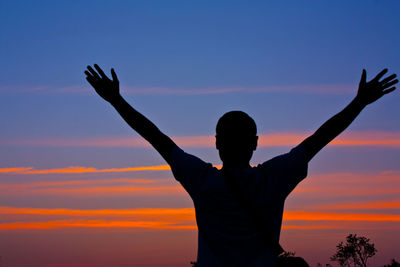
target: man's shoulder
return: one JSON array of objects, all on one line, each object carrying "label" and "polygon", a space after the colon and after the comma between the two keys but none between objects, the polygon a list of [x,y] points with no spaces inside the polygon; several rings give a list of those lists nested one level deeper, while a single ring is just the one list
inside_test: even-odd
[{"label": "man's shoulder", "polygon": [[289,152],[281,154],[270,159],[258,165],[257,164],[257,168],[276,167],[288,166],[288,164],[294,164],[292,163],[301,164],[307,164],[306,154],[307,152],[305,147],[301,144],[291,149]]},{"label": "man's shoulder", "polygon": [[187,153],[180,148],[176,146],[171,152],[168,162],[170,166],[175,179],[179,181],[188,192],[192,195],[199,190],[199,189],[204,182],[206,177],[211,173],[218,170],[212,166],[212,164],[205,162],[199,158],[191,154]]},{"label": "man's shoulder", "polygon": [[177,146],[172,149],[172,150],[169,157],[168,162],[172,169],[175,167],[183,167],[188,165],[189,164],[207,164],[199,158],[193,155],[186,152],[182,149]]}]

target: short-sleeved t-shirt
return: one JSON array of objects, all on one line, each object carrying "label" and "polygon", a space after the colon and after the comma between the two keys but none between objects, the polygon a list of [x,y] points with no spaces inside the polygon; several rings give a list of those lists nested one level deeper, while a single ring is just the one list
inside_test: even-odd
[{"label": "short-sleeved t-shirt", "polygon": [[[271,159],[256,167],[240,168],[233,168],[220,170],[192,155],[186,153],[176,146],[171,153],[169,162],[174,176],[182,185],[191,197],[194,203],[198,228],[198,245],[197,266],[204,267],[235,266],[276,266],[276,256],[271,248],[266,245],[265,237],[254,222],[254,218],[248,210],[248,205],[251,205],[251,210],[257,212],[257,219],[261,220],[261,225],[267,229],[272,242],[278,243],[280,234],[285,199],[301,180],[307,176],[307,162],[304,149],[300,144],[287,153]],[[237,192],[233,192],[232,187],[226,183],[232,178],[240,191],[242,198],[238,199]],[[246,205],[242,204],[245,199]]]}]

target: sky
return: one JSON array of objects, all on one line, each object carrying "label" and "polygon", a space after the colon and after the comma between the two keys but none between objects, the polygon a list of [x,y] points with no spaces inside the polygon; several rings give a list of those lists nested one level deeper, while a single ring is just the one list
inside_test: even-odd
[{"label": "sky", "polygon": [[[0,266],[12,267],[190,266],[197,254],[197,232],[192,201],[174,177],[163,159],[124,122],[108,103],[101,99],[87,83],[83,72],[87,65],[97,63],[109,74],[112,67],[116,70],[121,86],[121,94],[134,107],[145,115],[187,152],[215,165],[221,165],[214,143],[215,126],[219,117],[231,110],[243,110],[256,120],[260,141],[251,163],[257,164],[288,151],[349,103],[355,96],[363,67],[369,80],[385,67],[392,73],[400,73],[399,2],[394,0],[320,1],[102,1],[56,1],[0,0],[0,126],[0,228]],[[303,257],[312,265],[329,263],[338,243],[351,233],[370,238],[379,252],[370,261],[370,266],[382,266],[394,258],[400,261],[400,95],[398,89],[365,109],[347,130],[318,154],[309,164],[308,176],[286,200],[281,239],[282,247]]]}]

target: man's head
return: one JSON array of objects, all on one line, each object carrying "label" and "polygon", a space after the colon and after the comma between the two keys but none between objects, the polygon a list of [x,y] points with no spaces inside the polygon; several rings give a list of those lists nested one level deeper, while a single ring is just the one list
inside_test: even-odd
[{"label": "man's head", "polygon": [[244,167],[248,166],[253,153],[257,146],[257,130],[256,125],[253,119],[245,113],[241,111],[230,111],[222,116],[219,120],[216,127],[216,147],[219,152],[220,157],[223,162],[224,166],[235,167]]}]

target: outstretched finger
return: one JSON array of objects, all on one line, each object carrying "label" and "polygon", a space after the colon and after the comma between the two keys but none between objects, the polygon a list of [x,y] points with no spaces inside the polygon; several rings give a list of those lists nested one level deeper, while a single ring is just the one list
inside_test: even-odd
[{"label": "outstretched finger", "polygon": [[84,72],[87,76],[88,77],[93,78],[92,74],[85,70]]},{"label": "outstretched finger", "polygon": [[388,70],[386,67],[385,69],[381,71],[381,72],[377,74],[375,78],[372,80],[376,80],[377,81],[383,77],[383,76]]},{"label": "outstretched finger", "polygon": [[365,84],[366,82],[366,70],[364,69],[363,68],[362,73],[360,81],[360,84]]},{"label": "outstretched finger", "polygon": [[113,68],[111,70],[112,77],[114,82],[119,82],[116,74]]},{"label": "outstretched finger", "polygon": [[383,94],[384,95],[390,93],[396,89],[396,87],[392,87],[382,92]]},{"label": "outstretched finger", "polygon": [[394,80],[390,82],[383,85],[383,89],[390,87],[395,84],[398,83],[398,80],[396,80],[398,79]]},{"label": "outstretched finger", "polygon": [[100,77],[96,72],[91,66],[87,66],[87,68],[91,74],[92,74],[94,78],[99,79],[100,79]]},{"label": "outstretched finger", "polygon": [[385,84],[389,82],[395,78],[396,78],[396,74],[392,74],[392,75],[388,77],[381,81],[382,84]]},{"label": "outstretched finger", "polygon": [[93,78],[89,76],[87,76],[86,79],[92,87],[95,87],[95,82]]},{"label": "outstretched finger", "polygon": [[102,70],[97,64],[94,64],[94,66],[95,68],[103,79],[108,79],[108,78]]}]

